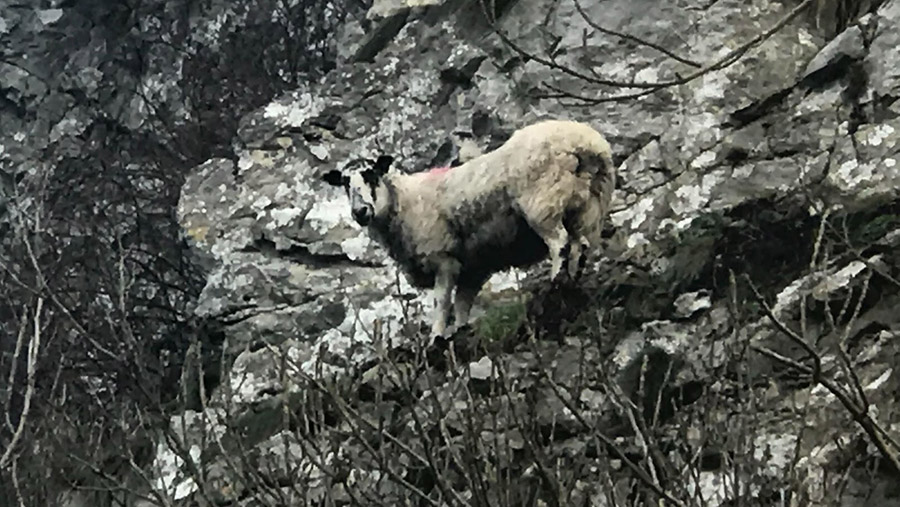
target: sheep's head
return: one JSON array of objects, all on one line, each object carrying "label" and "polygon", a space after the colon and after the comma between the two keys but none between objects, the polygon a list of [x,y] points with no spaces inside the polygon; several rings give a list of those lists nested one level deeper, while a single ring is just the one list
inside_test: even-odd
[{"label": "sheep's head", "polygon": [[[383,177],[387,172],[393,162],[393,158],[383,154],[376,161],[364,160],[349,163],[343,172],[333,171],[325,175],[325,180],[332,185],[344,187],[350,199],[351,209],[351,216],[362,226],[367,226],[374,218],[382,216],[387,210],[389,206],[389,196]],[[359,167],[361,161],[365,166]]]}]

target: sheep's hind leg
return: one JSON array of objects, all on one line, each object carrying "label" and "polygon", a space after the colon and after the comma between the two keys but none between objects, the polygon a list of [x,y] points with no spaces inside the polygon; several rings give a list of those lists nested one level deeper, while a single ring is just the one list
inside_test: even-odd
[{"label": "sheep's hind leg", "polygon": [[551,262],[550,277],[551,281],[556,281],[559,277],[563,270],[564,264],[568,264],[568,260],[572,249],[569,240],[569,235],[561,220],[552,222],[549,224],[531,224],[536,233],[541,236],[548,248]]},{"label": "sheep's hind leg", "polygon": [[570,242],[570,248],[567,267],[568,274],[572,280],[576,280],[581,277],[582,274],[586,265],[587,257],[587,252],[590,244],[584,236],[580,236],[577,241]]},{"label": "sheep's hind leg", "polygon": [[588,206],[573,208],[568,211],[564,220],[564,225],[569,233],[571,240],[571,246],[569,254],[568,274],[573,281],[580,278],[586,266],[589,249],[592,247],[592,242],[587,238],[596,232],[596,224],[589,224],[585,222],[595,215],[600,215],[600,205],[594,201],[590,201]]}]

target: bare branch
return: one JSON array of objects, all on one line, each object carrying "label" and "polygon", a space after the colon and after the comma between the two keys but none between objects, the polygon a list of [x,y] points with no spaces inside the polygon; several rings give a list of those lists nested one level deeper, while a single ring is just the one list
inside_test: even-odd
[{"label": "bare branch", "polygon": [[[571,76],[594,84],[606,86],[625,88],[646,88],[654,89],[664,85],[669,84],[669,82],[657,83],[641,83],[633,81],[623,81],[597,78],[592,76],[578,71],[570,67],[558,64],[551,60],[546,59],[526,51],[513,41],[501,30],[496,25],[496,21],[490,19],[488,8],[485,5],[484,0],[479,0],[488,22],[493,30],[503,42],[522,57],[536,61],[546,66],[562,72]],[[672,84],[677,83],[673,80]]]},{"label": "bare branch", "polygon": [[574,0],[575,7],[589,26],[602,33],[638,43],[638,44],[649,47],[658,51],[675,60],[693,67],[698,68],[702,65],[690,59],[682,57],[667,49],[655,43],[648,41],[636,36],[612,30],[601,26],[588,16],[578,0]]},{"label": "bare branch", "polygon": [[[22,437],[25,429],[34,395],[37,365],[41,342],[41,315],[43,308],[43,299],[39,298],[34,309],[33,330],[28,345],[26,369],[26,390],[24,396],[23,405],[16,430],[11,440],[0,459],[0,471],[7,467],[15,449]],[[24,334],[24,330],[20,330],[20,337]]]},{"label": "bare branch", "polygon": [[[639,92],[593,98],[565,91],[546,83],[543,85],[558,92],[558,96],[548,96],[544,98],[558,98],[569,97],[590,104],[625,101],[639,98],[649,95],[666,88],[686,84],[706,74],[727,68],[735,63],[751,49],[763,43],[806,10],[816,0],[804,0],[771,27],[726,54],[717,60],[685,76],[676,79],[651,83],[645,83],[629,82],[597,78],[577,71],[569,67],[560,65],[554,62],[529,53],[513,42],[496,25],[495,21],[488,19],[489,23],[496,34],[512,49],[523,57],[531,59],[576,78],[581,79],[592,84],[623,88],[637,88],[646,90]],[[479,0],[486,13],[483,0]]]},{"label": "bare branch", "polygon": [[[891,468],[893,473],[900,474],[900,449],[882,426],[872,418],[867,406],[861,406],[855,402],[852,396],[835,382],[821,375],[821,355],[801,337],[788,327],[775,315],[751,282],[750,286],[758,302],[764,309],[765,313],[774,326],[792,341],[806,350],[814,361],[814,366],[809,371],[812,375],[814,383],[821,385],[836,398],[861,428]],[[767,356],[797,369],[796,362],[773,353],[766,352]],[[799,371],[806,371],[805,367]]]},{"label": "bare branch", "polygon": [[589,431],[594,437],[613,450],[614,454],[632,471],[640,481],[650,488],[655,494],[677,506],[684,506],[683,502],[675,498],[661,487],[647,472],[629,458],[612,439],[603,433],[585,418],[581,412],[564,393],[563,389],[552,379],[546,370],[542,370],[541,374],[550,386],[557,397],[575,417],[577,421]]},{"label": "bare branch", "polygon": [[745,274],[745,279],[754,295],[757,303],[760,304],[769,320],[773,325],[793,342],[803,348],[813,362],[812,373],[814,377],[820,376],[821,370],[821,357],[817,351],[802,337],[786,325],[774,314],[772,309],[760,293],[749,277]]}]

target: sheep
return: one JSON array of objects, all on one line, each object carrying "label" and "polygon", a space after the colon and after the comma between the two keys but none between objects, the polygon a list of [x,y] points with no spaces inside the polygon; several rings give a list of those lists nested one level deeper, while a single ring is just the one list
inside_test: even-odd
[{"label": "sheep", "polygon": [[389,170],[394,158],[382,154],[369,168],[346,175],[339,172],[329,181],[346,189],[353,219],[385,248],[415,288],[433,288],[435,311],[431,328],[433,335],[443,336],[448,330],[452,294],[455,288],[454,327],[466,325],[474,299],[490,275],[514,267],[528,267],[550,257],[550,280],[557,281],[563,271],[573,279],[581,273],[587,248],[599,246],[600,232],[609,208],[616,177],[609,144],[602,135],[587,124],[561,120],[546,120],[518,129],[501,147],[452,168],[440,168],[409,174]]}]

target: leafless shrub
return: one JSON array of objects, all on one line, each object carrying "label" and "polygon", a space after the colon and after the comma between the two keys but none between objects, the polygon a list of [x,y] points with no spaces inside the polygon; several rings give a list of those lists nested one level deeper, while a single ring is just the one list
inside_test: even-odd
[{"label": "leafless shrub", "polygon": [[[194,260],[173,213],[187,171],[211,155],[229,153],[239,118],[249,110],[333,65],[333,24],[362,5],[329,1],[271,2],[279,13],[241,33],[242,26],[228,17],[218,52],[186,33],[198,6],[191,2],[86,2],[67,6],[61,22],[75,18],[73,29],[43,34],[32,46],[33,34],[4,29],[0,62],[22,70],[38,91],[34,96],[0,90],[0,105],[15,104],[14,115],[36,151],[19,165],[3,166],[0,213],[0,409],[5,418],[0,431],[0,496],[20,505],[53,505],[60,491],[71,489],[92,498],[88,504],[109,505],[144,497],[163,506],[144,470],[155,453],[154,442],[169,422],[169,414],[197,404],[197,394],[170,388],[191,371],[185,358],[191,349],[206,366],[199,390],[210,389],[218,382],[215,357],[222,343],[215,324],[192,318],[192,306],[204,283],[204,272]],[[142,85],[155,73],[174,76],[181,60],[183,81],[164,96]],[[78,120],[71,132],[44,132],[68,113]],[[239,2],[228,5],[235,12],[260,17],[260,5]],[[72,53],[96,68],[68,65]],[[117,105],[142,103],[141,114]],[[83,86],[82,75],[98,78]]]}]

